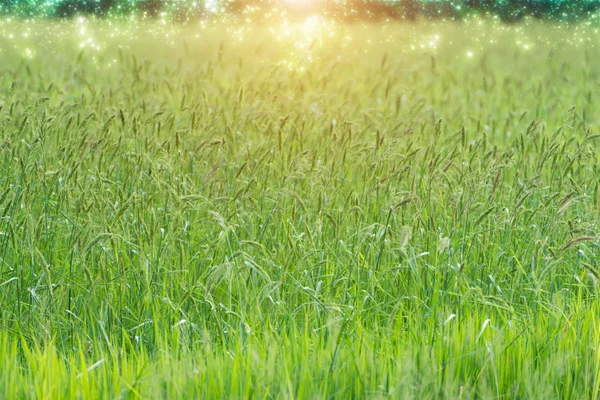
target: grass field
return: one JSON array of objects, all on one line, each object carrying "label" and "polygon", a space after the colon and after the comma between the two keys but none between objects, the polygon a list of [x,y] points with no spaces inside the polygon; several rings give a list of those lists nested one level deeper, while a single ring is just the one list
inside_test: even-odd
[{"label": "grass field", "polygon": [[339,25],[313,18],[302,24],[185,26],[115,22],[0,22],[0,392],[2,398],[451,398],[594,399],[600,397],[600,163],[599,34],[593,26],[559,27],[544,25],[501,26],[490,23]]}]

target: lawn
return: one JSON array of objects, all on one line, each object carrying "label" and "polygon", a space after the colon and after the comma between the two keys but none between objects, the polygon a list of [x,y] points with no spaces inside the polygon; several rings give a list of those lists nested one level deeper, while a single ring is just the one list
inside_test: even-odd
[{"label": "lawn", "polygon": [[0,21],[0,393],[2,398],[417,398],[595,399],[600,395],[600,100],[596,89],[600,86],[600,34],[594,25],[560,26],[538,23],[507,26],[492,22],[339,24],[315,17],[302,22],[176,25],[169,22],[97,21]]}]

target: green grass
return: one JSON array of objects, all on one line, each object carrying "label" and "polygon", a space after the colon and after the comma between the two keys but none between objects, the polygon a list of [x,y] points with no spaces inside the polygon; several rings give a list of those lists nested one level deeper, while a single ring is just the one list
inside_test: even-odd
[{"label": "green grass", "polygon": [[599,109],[598,34],[592,27],[457,25],[332,25],[321,22],[283,27],[186,27],[115,23],[33,23],[2,21],[0,27],[0,391],[3,398],[503,398],[594,399],[600,397],[600,199]]}]

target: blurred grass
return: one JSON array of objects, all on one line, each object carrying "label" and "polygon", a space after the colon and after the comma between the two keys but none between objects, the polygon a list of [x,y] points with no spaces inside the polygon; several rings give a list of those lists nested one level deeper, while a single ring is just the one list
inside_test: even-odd
[{"label": "blurred grass", "polygon": [[213,398],[217,397],[294,398],[597,398],[600,393],[599,248],[598,229],[600,206],[596,87],[599,83],[597,31],[584,27],[460,25],[334,25],[314,18],[306,23],[263,28],[208,26],[201,28],[89,22],[0,23],[0,347],[0,393],[6,398]]}]

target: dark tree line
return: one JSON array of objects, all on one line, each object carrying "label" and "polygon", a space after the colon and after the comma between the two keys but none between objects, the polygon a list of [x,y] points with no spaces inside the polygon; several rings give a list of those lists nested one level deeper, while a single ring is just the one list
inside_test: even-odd
[{"label": "dark tree line", "polygon": [[[421,18],[437,18],[459,20],[469,15],[477,14],[489,16],[497,16],[506,22],[516,22],[526,17],[560,20],[576,20],[589,18],[600,11],[600,0],[450,0],[446,1],[404,0],[393,1],[387,0],[314,0],[303,6],[291,6],[284,1],[272,0],[222,0],[221,11],[236,14],[243,13],[250,9],[254,10],[254,14],[260,15],[261,11],[276,6],[284,9],[287,7],[290,14],[299,14],[320,11],[336,18],[348,20],[383,19],[392,19],[415,20]],[[0,0],[0,13],[18,15],[26,17],[39,15],[61,18],[84,14],[102,17],[109,15],[126,15],[137,14],[151,18],[160,16],[163,12],[177,20],[189,20],[206,14],[203,0],[58,0],[50,3],[46,0]]]},{"label": "dark tree line", "polygon": [[402,19],[415,20],[419,18],[459,20],[471,15],[497,16],[504,22],[517,22],[526,17],[541,19],[568,21],[574,21],[589,18],[600,12],[600,0],[482,0],[440,1],[401,0],[396,2],[378,1],[349,0],[346,4],[330,3],[334,15],[348,16],[348,6],[351,5],[354,12],[354,16],[360,19]]},{"label": "dark tree line", "polygon": [[515,22],[527,16],[540,19],[569,20],[585,19],[590,17],[600,10],[600,1],[594,0],[508,0],[501,1],[491,0],[465,0],[464,2],[467,12],[485,13],[493,15],[497,15],[503,20],[509,22]]}]

